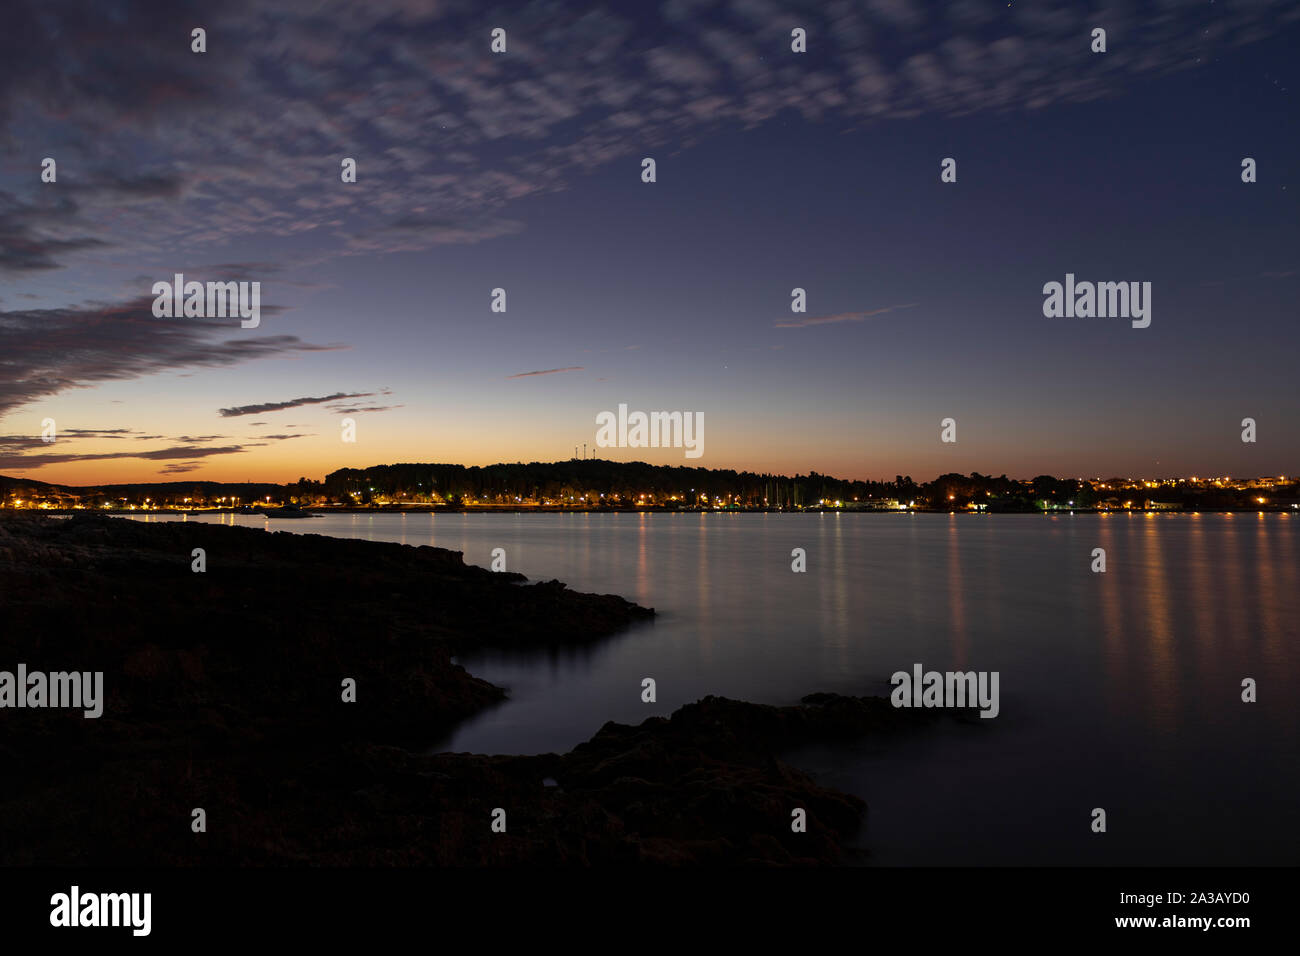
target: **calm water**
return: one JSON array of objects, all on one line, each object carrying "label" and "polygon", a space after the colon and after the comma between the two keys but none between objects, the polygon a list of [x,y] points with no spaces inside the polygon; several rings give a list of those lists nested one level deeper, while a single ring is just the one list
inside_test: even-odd
[{"label": "calm water", "polygon": [[[450,548],[487,567],[493,548],[505,548],[509,569],[536,579],[558,578],[577,590],[616,593],[658,610],[658,619],[584,651],[462,657],[470,672],[510,689],[510,701],[466,723],[434,749],[511,753],[563,751],[588,738],[607,720],[636,723],[712,693],[772,704],[794,703],[805,693],[889,694],[889,675],[921,662],[926,669],[999,671],[1002,713],[968,726],[951,722],[886,742],[802,751],[789,759],[828,785],[859,794],[871,805],[863,840],[876,864],[1148,863],[1153,864],[1299,863],[1300,671],[1300,518],[1284,515],[949,516],[945,515],[353,515],[291,522],[226,516],[227,523]],[[1108,833],[1089,832],[1093,807],[1107,809]],[[1243,677],[1257,679],[1259,703],[1240,702]],[[808,573],[791,573],[791,549],[807,549]],[[640,702],[643,677],[657,679],[658,703]],[[1089,571],[1095,546],[1107,551],[1107,574]]]}]

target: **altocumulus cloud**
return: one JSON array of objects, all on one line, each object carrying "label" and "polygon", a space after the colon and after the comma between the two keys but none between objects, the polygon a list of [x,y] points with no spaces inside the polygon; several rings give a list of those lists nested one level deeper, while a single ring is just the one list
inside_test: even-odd
[{"label": "altocumulus cloud", "polygon": [[[706,0],[653,4],[384,0],[304,4],[283,0],[148,4],[8,0],[0,40],[0,126],[21,142],[59,143],[60,178],[74,189],[52,196],[39,182],[25,186],[25,200],[0,194],[0,271],[36,273],[100,251],[110,236],[118,256],[243,241],[253,236],[303,241],[298,262],[481,241],[522,228],[506,210],[520,198],[564,189],[578,174],[661,145],[694,141],[731,125],[756,126],[793,111],[811,121],[833,121],[849,128],[925,114],[956,116],[1092,101],[1119,91],[1132,79],[1194,68],[1196,50],[1244,47],[1287,28],[1300,14],[1296,2],[1215,4],[1213,17],[1186,17],[1175,3],[1104,3],[1098,12],[1079,4],[796,0]],[[1110,54],[1103,69],[1062,69],[1089,56],[1080,40],[1098,20],[1131,41],[1132,52]],[[322,191],[319,184],[339,179],[339,143],[365,144],[360,167],[366,189]],[[779,55],[797,25],[814,38],[816,54],[798,65]],[[488,55],[484,24],[509,26],[509,56]],[[201,20],[216,53],[189,55],[189,30]],[[219,45],[238,37],[238,56]]]}]

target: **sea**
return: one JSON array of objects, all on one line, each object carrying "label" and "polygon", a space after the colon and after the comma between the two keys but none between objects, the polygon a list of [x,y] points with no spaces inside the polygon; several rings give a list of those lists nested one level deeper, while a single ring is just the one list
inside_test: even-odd
[{"label": "sea", "polygon": [[[786,706],[813,692],[889,696],[894,673],[922,670],[998,673],[997,717],[961,721],[947,716],[906,733],[793,751],[782,758],[823,784],[856,794],[868,803],[867,822],[856,840],[864,865],[1295,865],[1300,849],[1300,515],[1167,513],[1014,515],[712,512],[708,513],[595,513],[333,514],[291,522],[228,514],[181,519],[453,549],[486,568],[500,548],[507,568],[537,580],[559,579],[575,590],[616,594],[656,610],[656,618],[589,647],[467,654],[458,660],[472,673],[508,689],[508,701],[429,741],[430,752],[560,753],[591,737],[605,722],[639,723],[711,694]],[[644,679],[655,681],[656,701],[643,701]]]}]

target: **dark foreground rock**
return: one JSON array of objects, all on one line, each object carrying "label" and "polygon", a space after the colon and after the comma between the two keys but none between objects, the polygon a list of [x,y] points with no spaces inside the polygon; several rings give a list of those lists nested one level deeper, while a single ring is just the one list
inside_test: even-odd
[{"label": "dark foreground rock", "polygon": [[[108,714],[131,723],[153,720],[239,721],[245,730],[268,729],[280,737],[300,732],[412,733],[425,739],[504,697],[503,692],[451,663],[450,655],[473,647],[578,645],[602,639],[654,614],[621,598],[571,592],[558,582],[527,585],[523,576],[465,565],[460,552],[187,522],[144,523],[95,515],[64,520],[17,516],[0,521],[0,670],[24,661],[30,670],[103,670],[107,676]],[[350,710],[339,705],[342,678],[356,679],[360,706]],[[192,572],[193,549],[205,551],[206,573]]]},{"label": "dark foreground rock", "polygon": [[[0,670],[105,672],[104,715],[86,720],[80,712],[0,708],[0,864],[184,865],[221,864],[402,865],[839,862],[866,809],[859,799],[823,788],[774,757],[787,746],[884,730],[915,721],[883,700],[818,696],[797,707],[774,708],[711,697],[635,727],[611,724],[569,754],[520,757],[413,753],[398,743],[433,739],[458,720],[500,701],[504,692],[450,662],[453,650],[496,645],[535,647],[598,640],[654,614],[616,597],[587,595],[465,565],[457,552],[189,523],[145,524],[94,516],[61,521],[20,516],[0,520]],[[357,680],[357,703],[339,699],[344,677]],[[794,808],[807,811],[807,833],[790,832]],[[192,809],[206,810],[207,833],[191,832]],[[191,572],[194,548],[206,550],[207,573]],[[506,810],[506,833],[491,832],[495,808]]]}]

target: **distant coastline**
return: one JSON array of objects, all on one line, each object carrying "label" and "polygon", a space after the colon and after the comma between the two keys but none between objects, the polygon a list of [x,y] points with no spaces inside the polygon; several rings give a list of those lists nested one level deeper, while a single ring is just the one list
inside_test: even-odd
[{"label": "distant coastline", "polygon": [[5,510],[39,510],[58,513],[98,511],[237,513],[260,509],[286,517],[283,506],[331,512],[456,513],[491,512],[808,512],[1055,513],[1300,511],[1300,482],[1294,474],[1261,477],[1061,478],[1045,475],[1024,479],[979,474],[946,474],[924,483],[899,474],[893,481],[844,480],[812,472],[791,476],[595,459],[574,459],[560,462],[499,464],[484,467],[434,463],[381,465],[336,470],[320,481],[305,478],[286,484],[198,480],[73,486],[0,476],[0,505]]},{"label": "distant coastline", "polygon": [[[574,507],[550,506],[529,507],[488,505],[450,507],[426,506],[320,507],[305,509],[308,516],[335,514],[399,515],[412,514],[628,514],[649,515],[696,514],[840,514],[866,515],[933,514],[992,516],[1156,514],[1176,514],[1190,516],[1204,514],[1300,514],[1296,505],[1226,508],[1171,509],[1167,508],[1102,509],[1070,508],[1047,511],[982,511],[917,508],[889,511],[882,509],[842,509],[831,507],[814,507],[795,510],[772,508],[683,508],[679,509]],[[172,509],[107,509],[95,512],[111,516],[133,516],[197,517],[227,515],[250,517],[265,516],[275,518],[274,509],[249,513],[231,509],[214,509],[197,512],[186,512]],[[77,509],[41,509],[40,513],[54,517],[68,517],[88,513]]]}]

